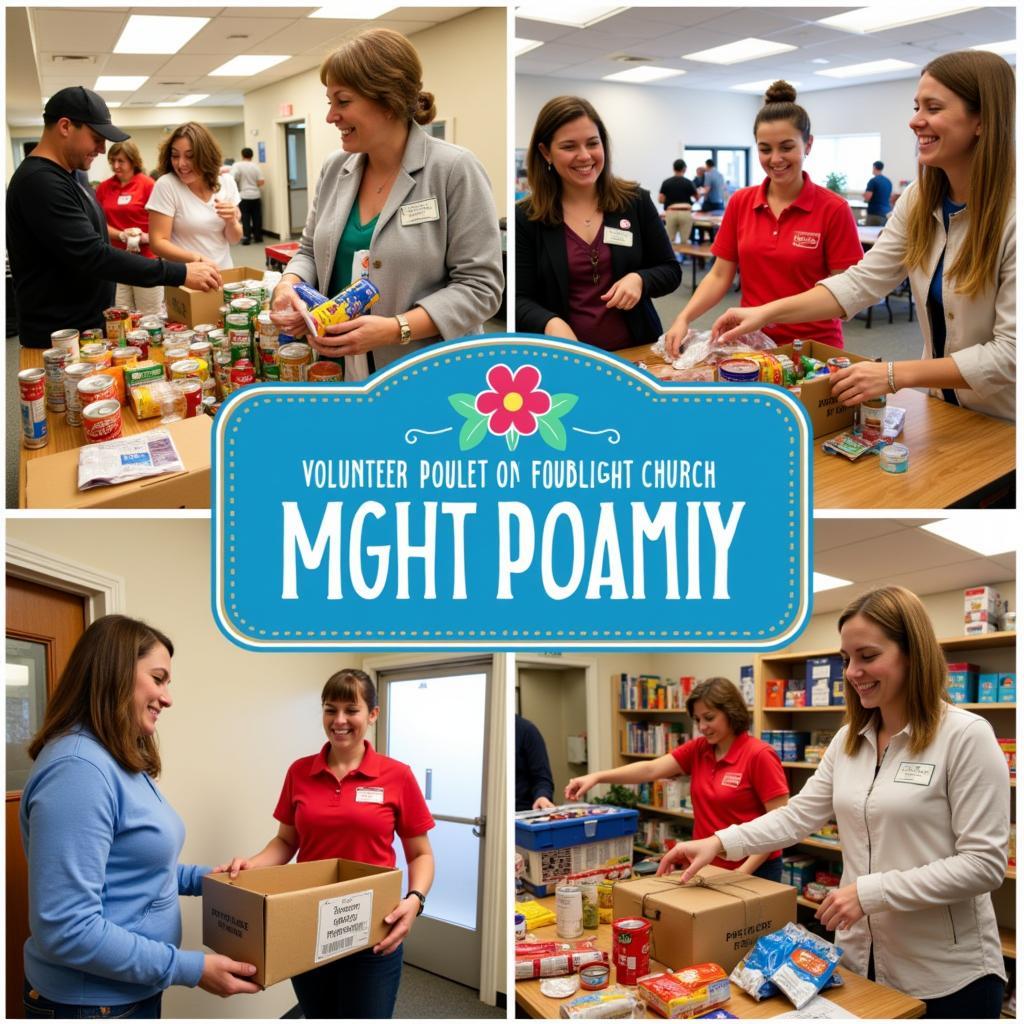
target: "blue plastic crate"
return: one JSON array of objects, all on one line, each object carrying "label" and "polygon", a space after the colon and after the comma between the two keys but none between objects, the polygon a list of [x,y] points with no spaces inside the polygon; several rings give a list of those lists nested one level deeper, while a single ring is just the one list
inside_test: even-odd
[{"label": "blue plastic crate", "polygon": [[515,846],[534,851],[561,848],[634,834],[637,830],[639,813],[635,810],[606,805],[573,803],[554,808],[519,812],[515,815]]}]

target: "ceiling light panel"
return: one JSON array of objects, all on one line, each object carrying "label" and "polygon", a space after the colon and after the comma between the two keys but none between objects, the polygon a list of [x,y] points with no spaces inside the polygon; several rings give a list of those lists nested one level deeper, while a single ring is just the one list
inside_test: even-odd
[{"label": "ceiling light panel", "polygon": [[114,54],[175,54],[211,20],[204,17],[188,17],[131,15],[113,49]]},{"label": "ceiling light panel", "polygon": [[863,34],[895,28],[966,12],[977,10],[978,6],[969,6],[955,0],[929,0],[925,2],[915,1],[866,7],[819,19],[818,24],[849,32]]},{"label": "ceiling light panel", "polygon": [[954,516],[925,525],[920,528],[979,554],[987,557],[1017,551],[1019,529],[1014,511],[986,510],[983,516]]},{"label": "ceiling light panel", "polygon": [[711,63],[728,65],[793,51],[797,46],[752,37],[748,37],[725,45],[682,55],[683,59]]},{"label": "ceiling light panel", "polygon": [[239,55],[219,67],[209,72],[209,76],[236,77],[243,77],[257,74],[289,59],[289,55]]},{"label": "ceiling light panel", "polygon": [[646,83],[686,74],[682,69],[670,69],[644,65],[640,65],[635,67],[611,74],[603,76],[603,80],[633,83]]},{"label": "ceiling light panel", "polygon": [[815,571],[813,574],[813,592],[818,593],[846,586],[851,585],[853,581],[840,578],[821,573]]},{"label": "ceiling light panel", "polygon": [[564,0],[556,5],[549,2],[529,2],[516,5],[515,10],[516,17],[576,28],[587,28],[628,9],[622,6],[615,6],[604,4],[582,3],[572,3]]},{"label": "ceiling light panel", "polygon": [[514,56],[520,56],[543,45],[543,41],[529,39],[517,37],[514,39],[513,48]]},{"label": "ceiling light panel", "polygon": [[844,78],[884,74],[918,67],[915,64],[901,60],[887,59],[818,71],[814,74],[828,77],[839,78]]},{"label": "ceiling light panel", "polygon": [[131,92],[137,90],[147,81],[149,76],[127,76],[105,75],[97,78],[92,89],[98,92]]},{"label": "ceiling light panel", "polygon": [[363,0],[357,5],[352,3],[327,5],[311,13],[307,17],[314,18],[344,20],[373,20],[397,9],[396,5],[378,0]]}]

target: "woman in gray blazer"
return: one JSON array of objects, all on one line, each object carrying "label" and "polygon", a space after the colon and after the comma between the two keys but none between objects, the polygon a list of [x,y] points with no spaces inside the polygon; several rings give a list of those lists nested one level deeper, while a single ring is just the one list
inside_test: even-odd
[{"label": "woman in gray blazer", "polygon": [[346,359],[346,379],[357,379],[430,342],[481,333],[483,324],[499,307],[503,285],[498,219],[489,182],[480,163],[469,151],[429,136],[421,127],[437,115],[432,93],[422,91],[422,70],[417,52],[405,37],[388,29],[375,29],[363,33],[326,57],[320,69],[329,104],[327,119],[341,134],[342,151],[326,158],[297,254],[288,265],[272,299],[272,319],[289,335],[306,333],[299,311],[306,308],[292,286],[301,280],[332,296],[361,275],[354,264],[357,254],[369,250],[368,277],[381,294],[370,314],[328,329],[326,336],[312,339],[315,349],[327,357]]}]

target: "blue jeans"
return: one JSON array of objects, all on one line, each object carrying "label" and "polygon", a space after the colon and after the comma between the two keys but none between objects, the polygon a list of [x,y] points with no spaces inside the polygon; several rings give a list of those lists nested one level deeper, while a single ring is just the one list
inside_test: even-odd
[{"label": "blue jeans", "polygon": [[753,873],[755,877],[763,878],[777,883],[781,882],[782,872],[782,857],[779,856],[766,861]]},{"label": "blue jeans", "polygon": [[390,1019],[393,1014],[402,972],[404,946],[400,946],[390,954],[378,955],[367,949],[293,977],[292,983],[305,1019]]},{"label": "blue jeans", "polygon": [[1000,1019],[1004,988],[1004,982],[996,975],[986,975],[970,983],[963,988],[947,996],[924,1000],[927,1008],[923,1018],[957,1020]]},{"label": "blue jeans", "polygon": [[117,1005],[82,1005],[59,1003],[47,999],[29,985],[27,980],[24,985],[23,1003],[27,1019],[159,1019],[161,1015],[162,992],[137,1002]]}]

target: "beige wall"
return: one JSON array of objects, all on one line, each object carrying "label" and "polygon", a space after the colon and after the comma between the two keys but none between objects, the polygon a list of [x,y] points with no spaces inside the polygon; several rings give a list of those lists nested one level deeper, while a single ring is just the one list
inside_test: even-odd
[{"label": "beige wall", "polygon": [[[506,82],[505,63],[505,8],[481,9],[411,36],[424,66],[424,87],[435,94],[439,118],[454,118],[454,142],[476,153],[490,178],[499,216],[505,213],[506,184],[505,137]],[[264,202],[264,224],[267,230],[287,238],[287,193],[283,127],[286,122],[305,120],[310,203],[323,160],[340,147],[337,130],[326,124],[326,101],[318,70],[312,70],[244,95],[244,142],[256,151],[259,140],[266,143]],[[292,106],[293,114],[282,117],[280,110],[285,103]]]},{"label": "beige wall", "polygon": [[586,765],[568,762],[566,736],[587,733],[587,700],[584,670],[573,667],[558,669],[525,666],[518,674],[519,700],[520,713],[536,725],[544,740],[550,762],[554,787],[554,801],[559,804],[569,779],[586,771]]}]

